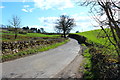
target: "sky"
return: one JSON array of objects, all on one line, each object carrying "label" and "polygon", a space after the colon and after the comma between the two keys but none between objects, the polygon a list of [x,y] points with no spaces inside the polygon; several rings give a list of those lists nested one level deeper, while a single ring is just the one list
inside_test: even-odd
[{"label": "sky", "polygon": [[55,23],[58,18],[62,15],[66,15],[70,17],[70,18],[74,18],[75,20],[76,25],[71,32],[73,33],[77,31],[81,32],[83,31],[87,31],[97,29],[97,28],[92,25],[97,25],[97,23],[92,19],[91,19],[89,11],[89,7],[78,6],[80,5],[75,1],[77,0],[7,0],[3,0],[1,4],[0,5],[0,17],[2,17],[2,21],[0,21],[0,24],[7,25],[9,25],[9,22],[7,21],[11,20],[12,16],[14,15],[20,17],[22,26],[20,27],[24,27],[29,26],[30,28],[35,27],[39,29],[40,28],[45,28],[43,29],[47,32],[55,32],[55,30],[54,28],[56,24]]}]

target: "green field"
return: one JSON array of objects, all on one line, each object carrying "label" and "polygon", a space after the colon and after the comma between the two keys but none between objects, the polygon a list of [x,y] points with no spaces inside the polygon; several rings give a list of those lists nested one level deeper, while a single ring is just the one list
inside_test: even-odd
[{"label": "green field", "polygon": [[[105,33],[100,29],[96,30],[93,30],[79,33],[76,33],[76,34],[84,36],[87,38],[87,42],[99,45],[103,45],[112,49],[115,47],[109,42],[109,41],[107,37],[102,38],[104,37],[101,36],[105,36]],[[110,37],[112,41],[112,39],[114,38]],[[106,29],[107,32],[109,29]],[[109,34],[110,36],[110,33]]]},{"label": "green field", "polygon": [[49,35],[38,33],[33,33],[19,34],[18,32],[17,36],[18,34],[17,39],[14,39],[14,35],[16,35],[11,31],[2,31],[0,34],[1,36],[2,34],[2,40],[4,41],[8,41],[21,40],[29,40],[29,39],[42,37],[43,39],[44,37],[51,38],[56,38],[61,36],[59,35]]},{"label": "green field", "polygon": [[[60,35],[48,35],[37,33],[28,33],[26,34],[18,34],[18,36],[22,36],[35,37],[58,37]],[[14,33],[0,33],[3,35],[14,35]]]},{"label": "green field", "polygon": [[79,33],[76,34],[82,35],[86,37],[87,37],[88,41],[90,40],[91,41],[95,43],[97,43],[103,45],[105,44],[108,39],[106,38],[100,38],[98,37],[100,32],[100,34],[103,34],[103,30],[102,32],[99,28],[98,30],[93,30]]}]

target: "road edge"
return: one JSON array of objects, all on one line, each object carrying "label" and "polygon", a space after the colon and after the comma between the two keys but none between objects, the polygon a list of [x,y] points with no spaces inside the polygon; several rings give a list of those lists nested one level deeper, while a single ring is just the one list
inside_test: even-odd
[{"label": "road edge", "polygon": [[[80,70],[80,62],[81,64],[83,59],[82,52],[83,54],[83,49],[81,45],[80,44],[80,49],[78,53],[78,55],[76,55],[76,57],[65,67],[59,72],[57,73],[53,76],[50,78],[81,78],[82,80],[83,73],[80,73],[79,68]],[[76,65],[76,67],[72,67],[75,65]],[[78,63],[77,64],[77,62],[78,62]],[[72,69],[72,70],[71,71],[71,69]],[[76,69],[76,70],[75,71],[75,69]]]}]

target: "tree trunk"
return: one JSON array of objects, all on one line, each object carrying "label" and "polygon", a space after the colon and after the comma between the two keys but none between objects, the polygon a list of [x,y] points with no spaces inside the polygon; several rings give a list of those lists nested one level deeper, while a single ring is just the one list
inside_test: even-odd
[{"label": "tree trunk", "polygon": [[63,33],[64,38],[66,38],[66,35],[64,30]]},{"label": "tree trunk", "polygon": [[15,40],[17,37],[17,28],[15,28]]}]

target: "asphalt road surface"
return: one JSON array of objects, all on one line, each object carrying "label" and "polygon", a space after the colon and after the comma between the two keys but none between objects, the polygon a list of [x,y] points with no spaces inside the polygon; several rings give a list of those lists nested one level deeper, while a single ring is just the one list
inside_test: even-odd
[{"label": "asphalt road surface", "polygon": [[49,51],[40,52],[37,54],[14,60],[2,63],[2,78],[51,78],[62,70],[77,56],[80,49],[80,45],[78,44],[76,40],[71,39],[68,43],[65,44],[54,49],[48,50]]}]

